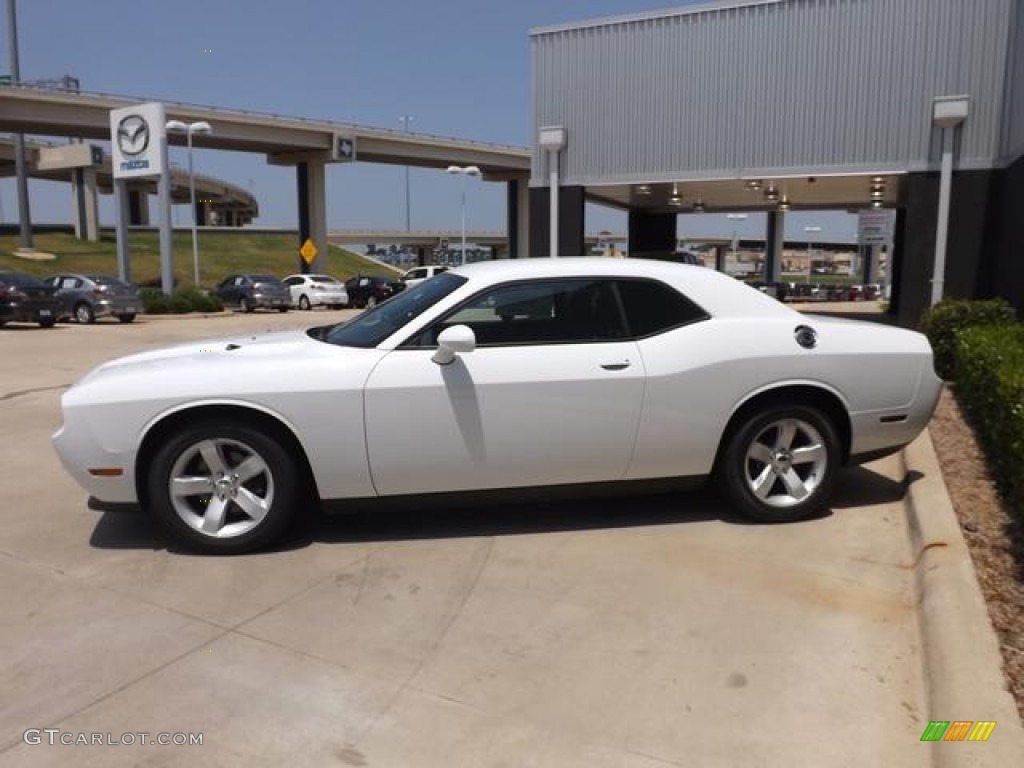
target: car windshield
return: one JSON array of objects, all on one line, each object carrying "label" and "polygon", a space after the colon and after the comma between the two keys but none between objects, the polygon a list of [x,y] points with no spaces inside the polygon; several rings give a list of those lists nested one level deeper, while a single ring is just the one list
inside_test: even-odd
[{"label": "car windshield", "polygon": [[313,338],[337,345],[364,348],[371,348],[377,345],[466,282],[466,278],[449,273],[411,287],[373,308],[362,313],[352,320],[342,324],[309,329],[308,333]]}]

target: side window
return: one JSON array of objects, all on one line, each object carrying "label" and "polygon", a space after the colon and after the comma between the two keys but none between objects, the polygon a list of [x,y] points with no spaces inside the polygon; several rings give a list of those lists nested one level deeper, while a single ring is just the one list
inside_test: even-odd
[{"label": "side window", "polygon": [[697,305],[674,289],[663,283],[652,280],[618,280],[617,286],[624,308],[631,338],[640,338],[656,334],[664,331],[707,318],[707,313]]},{"label": "side window", "polygon": [[235,285],[240,286],[244,285],[249,281],[243,276],[238,276],[235,280]]},{"label": "side window", "polygon": [[438,267],[434,267],[434,274],[440,274],[447,271],[448,267],[444,266],[436,266]]},{"label": "side window", "polygon": [[302,283],[302,278],[293,276],[287,278],[283,281],[286,285],[290,286],[294,286],[298,285]]},{"label": "side window", "polygon": [[70,277],[66,277],[61,280],[60,289],[63,290],[71,290],[76,288],[77,279]]},{"label": "side window", "polygon": [[466,325],[474,331],[479,346],[578,343],[623,339],[627,335],[610,280],[574,279],[515,283],[497,287],[476,297],[419,335],[412,343],[418,346],[436,346],[437,336],[446,328],[455,325]]},{"label": "side window", "polygon": [[420,279],[426,276],[426,269],[414,269],[409,272],[407,279]]},{"label": "side window", "polygon": [[361,287],[367,287],[371,284],[369,278],[360,278],[358,282],[358,286]]}]

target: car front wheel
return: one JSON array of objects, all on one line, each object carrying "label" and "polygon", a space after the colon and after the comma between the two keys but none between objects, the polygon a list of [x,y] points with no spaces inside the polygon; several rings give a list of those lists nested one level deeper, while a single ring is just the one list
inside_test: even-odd
[{"label": "car front wheel", "polygon": [[134,313],[129,313],[118,315],[118,320],[122,323],[129,323],[133,322],[136,316]]},{"label": "car front wheel", "polygon": [[211,554],[239,554],[268,546],[281,535],[289,523],[297,496],[298,476],[294,462],[279,443],[255,428],[221,421],[197,424],[183,428],[163,443],[149,468],[148,489],[151,508],[157,517],[176,539],[194,549]]},{"label": "car front wheel", "polygon": [[841,460],[841,450],[835,427],[823,413],[814,407],[777,405],[748,415],[729,436],[718,470],[718,479],[726,496],[741,513],[754,520],[762,522],[789,522],[808,518],[822,511],[829,501]]},{"label": "car front wheel", "polygon": [[309,299],[307,295],[304,294],[300,296],[298,304],[299,309],[306,311],[311,310],[311,304]]}]

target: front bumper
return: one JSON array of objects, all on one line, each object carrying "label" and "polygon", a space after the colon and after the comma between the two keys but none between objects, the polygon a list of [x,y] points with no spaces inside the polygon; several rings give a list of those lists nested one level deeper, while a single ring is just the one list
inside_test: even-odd
[{"label": "front bumper", "polygon": [[[134,474],[135,450],[119,451],[106,448],[97,440],[85,419],[77,418],[65,412],[65,422],[52,437],[53,445],[64,468],[86,492],[101,502],[119,504],[138,503]],[[122,474],[115,476],[96,476],[88,470],[120,468]]]}]

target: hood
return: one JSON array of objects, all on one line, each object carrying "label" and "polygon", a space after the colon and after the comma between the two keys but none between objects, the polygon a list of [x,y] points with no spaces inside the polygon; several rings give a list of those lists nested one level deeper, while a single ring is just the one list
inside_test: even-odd
[{"label": "hood", "polygon": [[190,364],[205,365],[227,358],[243,360],[279,358],[284,364],[300,353],[308,356],[314,350],[328,346],[323,343],[310,338],[305,330],[289,330],[236,336],[209,340],[196,341],[122,357],[100,365],[77,383],[81,384],[115,371],[136,371],[153,368],[178,369]]}]

